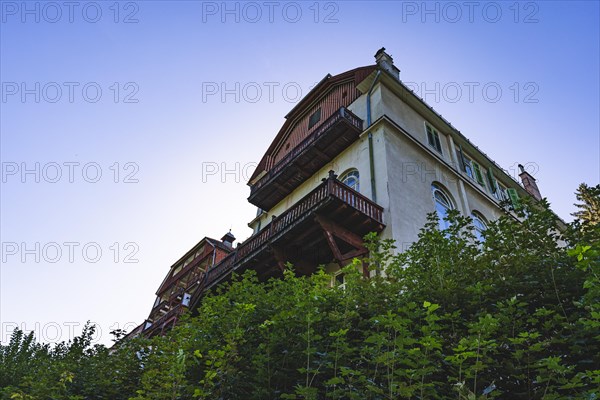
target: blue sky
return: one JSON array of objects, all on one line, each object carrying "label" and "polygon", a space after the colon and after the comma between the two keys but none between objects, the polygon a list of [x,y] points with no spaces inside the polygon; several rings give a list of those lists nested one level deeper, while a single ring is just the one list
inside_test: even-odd
[{"label": "blue sky", "polygon": [[45,341],[68,340],[87,319],[100,324],[99,342],[110,343],[109,329],[130,328],[147,317],[156,290],[170,265],[204,236],[220,237],[229,229],[242,241],[252,232],[246,226],[256,211],[246,200],[250,189],[244,184],[284,120],[284,116],[323,76],[374,63],[373,54],[384,45],[401,71],[401,79],[413,85],[425,100],[504,168],[515,174],[519,162],[533,170],[541,191],[561,217],[571,221],[575,189],[581,181],[596,185],[600,181],[599,72],[599,2],[392,2],[227,2],[176,1],[20,2],[2,1],[0,28],[1,204],[0,341],[4,342],[14,325],[33,330]]}]

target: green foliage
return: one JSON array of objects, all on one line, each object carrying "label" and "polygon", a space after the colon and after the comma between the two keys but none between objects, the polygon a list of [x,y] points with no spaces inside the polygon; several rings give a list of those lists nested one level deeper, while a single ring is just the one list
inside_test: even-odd
[{"label": "green foliage", "polygon": [[70,400],[87,399],[127,399],[137,386],[141,374],[139,361],[135,354],[133,343],[127,343],[110,354],[106,347],[99,345],[92,345],[95,328],[88,323],[84,328],[82,334],[67,343],[62,342],[52,347],[35,343],[33,333],[26,335],[18,328],[14,331],[8,344],[0,346],[0,399],[66,399]]},{"label": "green foliage", "polygon": [[345,286],[331,286],[332,277],[321,270],[309,277],[298,277],[290,264],[282,279],[260,282],[251,270],[204,298],[195,316],[183,319],[167,336],[126,342],[111,353],[101,346],[91,346],[92,327],[88,327],[80,338],[53,348],[35,343],[34,338],[16,330],[9,343],[0,347],[0,381],[2,398],[33,399],[361,399],[597,399],[600,393],[600,239],[593,230],[582,232],[572,227],[563,236],[555,217],[544,202],[532,206],[524,199],[518,212],[524,221],[520,222],[508,214],[489,224],[483,244],[475,241],[470,218],[450,213],[448,231],[439,231],[436,216],[431,214],[417,241],[408,251],[396,255],[393,242],[367,235],[370,268],[378,272],[374,278],[364,279],[358,269],[364,260],[357,260],[344,268]]},{"label": "green foliage", "polygon": [[581,225],[584,230],[600,224],[600,184],[592,187],[583,183],[577,188],[576,197],[581,203],[575,205],[579,210],[572,214]]}]

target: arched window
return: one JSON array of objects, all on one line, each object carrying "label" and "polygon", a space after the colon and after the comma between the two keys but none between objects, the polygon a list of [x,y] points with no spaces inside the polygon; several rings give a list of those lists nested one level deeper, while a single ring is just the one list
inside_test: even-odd
[{"label": "arched window", "polygon": [[480,242],[484,242],[485,238],[483,233],[487,228],[487,224],[485,219],[482,215],[475,211],[470,214],[472,219],[474,228],[473,232],[476,239]]},{"label": "arched window", "polygon": [[359,187],[359,174],[358,170],[354,169],[348,171],[343,174],[342,175],[339,180],[351,188],[359,192],[360,192]]},{"label": "arched window", "polygon": [[435,208],[437,214],[439,219],[439,226],[440,230],[444,230],[450,227],[450,223],[444,219],[448,216],[448,211],[454,208],[450,199],[444,192],[441,188],[434,184],[432,186],[432,191]]}]

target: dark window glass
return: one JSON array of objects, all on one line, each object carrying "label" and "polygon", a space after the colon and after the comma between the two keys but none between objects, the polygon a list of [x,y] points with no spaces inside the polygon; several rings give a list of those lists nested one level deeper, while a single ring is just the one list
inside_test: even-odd
[{"label": "dark window glass", "polygon": [[319,108],[310,116],[309,121],[308,129],[310,129],[314,126],[320,121],[321,117],[321,108]]},{"label": "dark window glass", "polygon": [[431,147],[435,148],[438,152],[442,153],[441,144],[438,132],[430,126],[426,124],[426,130],[428,143]]}]

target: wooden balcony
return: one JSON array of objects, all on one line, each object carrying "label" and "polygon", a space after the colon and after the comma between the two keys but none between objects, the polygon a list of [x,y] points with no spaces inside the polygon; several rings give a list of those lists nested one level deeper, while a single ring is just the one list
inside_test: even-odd
[{"label": "wooden balcony", "polygon": [[383,208],[336,179],[337,177],[330,170],[330,177],[281,215],[276,217],[260,231],[242,243],[230,254],[206,273],[191,302],[193,309],[204,292],[228,278],[233,271],[241,271],[251,268],[257,271],[260,277],[266,278],[280,274],[285,262],[291,262],[299,273],[306,274],[313,273],[318,265],[333,262],[341,265],[352,258],[367,254],[361,237],[370,232],[380,232],[384,229],[383,218]]},{"label": "wooden balcony", "polygon": [[294,148],[251,187],[251,191],[248,201],[264,210],[269,210],[283,199],[303,182],[332,160],[352,143],[357,140],[362,130],[363,121],[345,108],[341,108],[321,124],[307,137]]},{"label": "wooden balcony", "polygon": [[159,316],[156,316],[153,321],[149,320],[146,320],[146,323],[150,322],[152,325],[143,328],[142,331],[145,336],[150,337],[158,334],[162,335],[165,331],[169,330],[173,326],[174,326],[178,319],[181,315],[187,308],[180,303],[175,305],[171,308],[165,313]]}]

